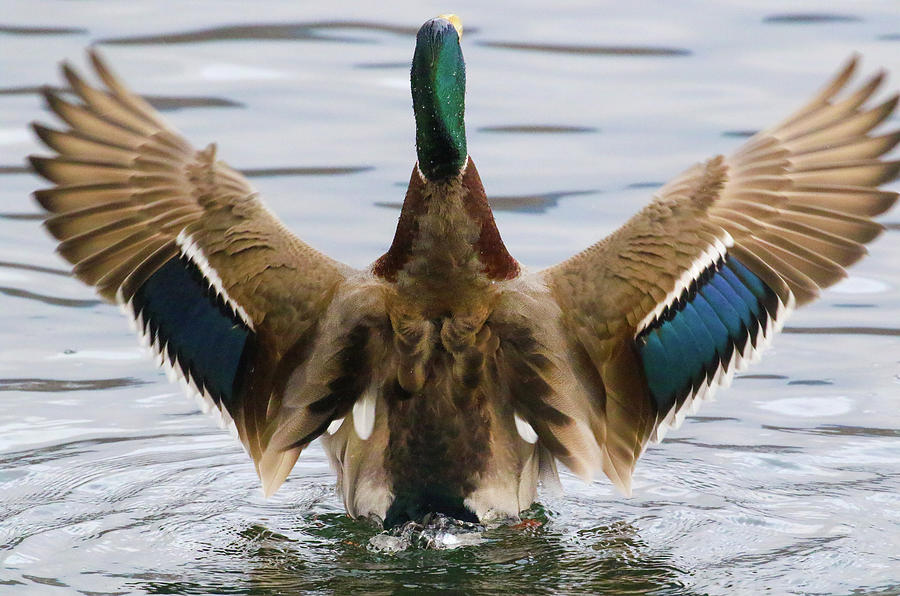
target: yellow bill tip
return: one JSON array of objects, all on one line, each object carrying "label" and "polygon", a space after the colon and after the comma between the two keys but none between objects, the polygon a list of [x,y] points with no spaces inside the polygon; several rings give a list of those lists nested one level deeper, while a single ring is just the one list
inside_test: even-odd
[{"label": "yellow bill tip", "polygon": [[458,34],[458,36],[461,40],[463,33],[463,26],[460,18],[455,14],[445,13],[447,14],[441,14],[436,18],[441,18],[446,20],[450,22],[454,27]]}]

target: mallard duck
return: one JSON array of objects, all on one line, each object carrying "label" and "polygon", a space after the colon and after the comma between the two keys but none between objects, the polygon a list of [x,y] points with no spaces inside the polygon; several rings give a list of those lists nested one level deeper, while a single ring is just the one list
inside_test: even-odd
[{"label": "mallard duck", "polygon": [[610,236],[558,265],[530,272],[509,254],[498,231],[477,170],[467,150],[464,119],[465,72],[459,19],[449,14],[427,21],[418,32],[411,70],[417,156],[392,244],[371,266],[358,271],[306,245],[280,223],[241,174],[217,159],[215,144],[198,151],[112,73],[96,51],[89,55],[105,89],[91,87],[67,64],[62,70],[78,102],[46,90],[48,106],[68,125],[64,131],[34,124],[37,135],[56,155],[30,158],[34,169],[56,186],[35,192],[35,198],[51,215],[45,223],[77,276],[123,310],[163,366],[235,433],[254,462],[266,496],[278,490],[304,448],[318,438],[330,458],[347,513],[396,525],[435,512],[470,521],[514,517],[533,503],[539,481],[553,482],[559,462],[586,480],[602,472],[627,495],[637,458],[761,353],[792,311],[844,276],[844,268],[860,259],[882,227],[871,219],[893,205],[898,194],[876,189],[897,176],[900,162],[878,159],[900,142],[900,132],[871,136],[869,132],[894,111],[898,98],[867,108],[882,74],[844,93],[858,63],[854,57],[815,98],[780,124],[754,135],[734,152],[693,166],[656,192],[651,203]]}]

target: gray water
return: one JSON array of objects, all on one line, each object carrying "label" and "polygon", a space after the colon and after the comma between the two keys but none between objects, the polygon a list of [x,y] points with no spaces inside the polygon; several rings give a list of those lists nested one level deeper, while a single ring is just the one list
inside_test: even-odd
[{"label": "gray water", "polygon": [[900,6],[893,0],[788,3],[772,1],[604,2],[431,3],[269,2],[130,2],[2,0],[0,11],[0,594],[407,593],[425,589],[491,593],[899,594],[900,590],[900,328],[900,217],[887,213],[888,231],[871,246],[871,255],[815,304],[796,313],[761,363],[641,459],[634,477],[634,498],[623,498],[603,479],[588,486],[564,472],[564,496],[547,496],[529,515],[543,525],[469,532],[458,549],[392,542],[367,522],[349,520],[343,513],[324,454],[316,444],[305,453],[276,497],[263,499],[248,458],[227,433],[218,429],[152,367],[116,308],[104,304],[66,272],[28,194],[44,184],[24,167],[23,156],[39,149],[25,127],[32,120],[52,121],[35,88],[60,82],[55,65],[61,58],[84,64],[83,48],[95,42],[131,87],[146,95],[199,147],[216,140],[222,157],[249,174],[271,208],[305,241],[356,267],[369,263],[388,247],[415,152],[407,73],[417,27],[427,18],[451,10],[463,16],[468,78],[468,139],[510,251],[532,268],[552,265],[615,229],[648,200],[655,187],[694,162],[736,147],[748,133],[775,122],[810,95],[853,50],[861,52],[870,71],[885,66],[900,80]]}]

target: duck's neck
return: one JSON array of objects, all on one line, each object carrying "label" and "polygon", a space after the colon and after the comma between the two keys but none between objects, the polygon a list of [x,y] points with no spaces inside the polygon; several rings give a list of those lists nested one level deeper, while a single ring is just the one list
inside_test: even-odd
[{"label": "duck's neck", "polygon": [[387,253],[375,263],[374,274],[397,284],[402,290],[420,294],[429,300],[463,298],[471,292],[477,292],[493,282],[511,279],[519,274],[519,264],[508,252],[499,234],[478,173],[473,161],[469,159],[459,175],[440,182],[433,182],[421,175],[418,165],[413,171],[393,243]]},{"label": "duck's neck", "polygon": [[519,272],[519,265],[508,253],[499,235],[478,173],[467,153],[464,120],[465,65],[459,43],[460,24],[452,16],[435,18],[425,23],[419,31],[411,71],[412,97],[416,123],[416,144],[418,161],[411,178],[394,240],[389,251],[374,264],[375,275],[396,284],[401,294],[427,311],[455,311],[473,300],[483,300],[485,288],[494,282],[514,278]]}]

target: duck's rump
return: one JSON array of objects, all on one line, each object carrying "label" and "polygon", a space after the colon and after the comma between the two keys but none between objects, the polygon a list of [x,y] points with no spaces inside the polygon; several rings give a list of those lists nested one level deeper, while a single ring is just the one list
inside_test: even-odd
[{"label": "duck's rump", "polygon": [[508,384],[503,381],[503,354],[488,322],[475,325],[461,317],[449,317],[435,321],[420,322],[414,334],[406,324],[390,341],[389,358],[381,362],[386,375],[372,378],[348,416],[352,422],[335,423],[322,439],[338,476],[339,490],[351,515],[379,517],[388,526],[421,519],[429,513],[443,513],[462,520],[475,521],[516,515],[533,504],[543,456],[544,471],[555,477],[555,468],[530,426],[516,415]]}]

